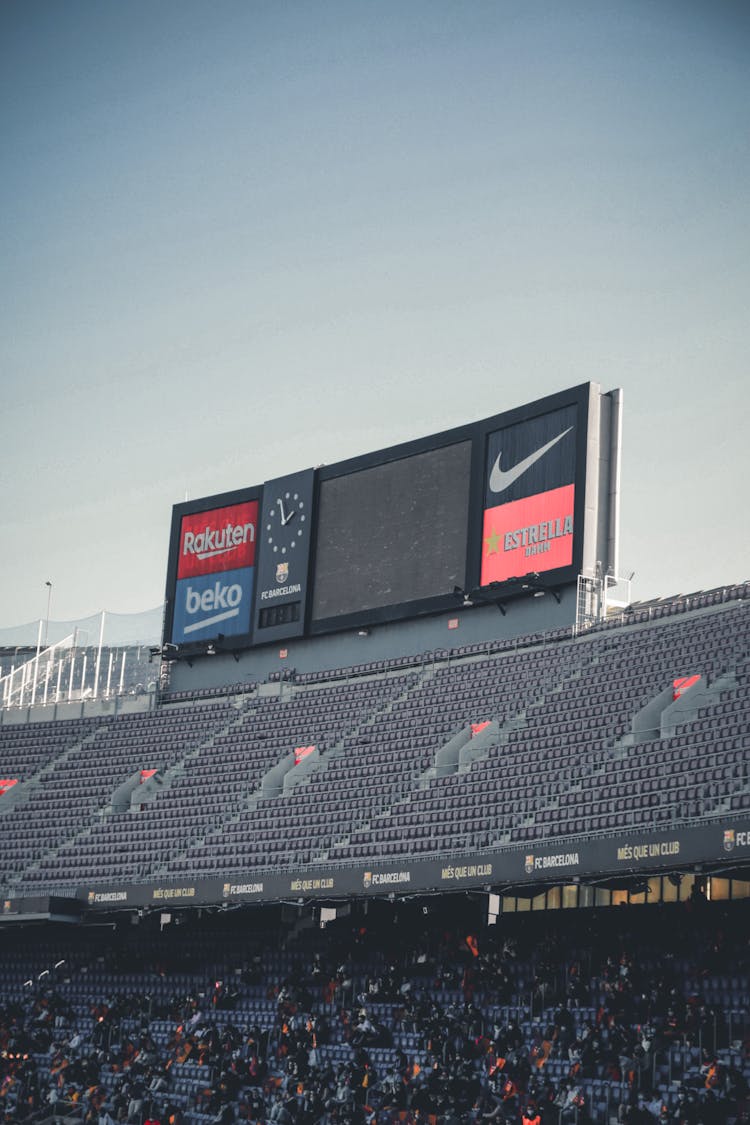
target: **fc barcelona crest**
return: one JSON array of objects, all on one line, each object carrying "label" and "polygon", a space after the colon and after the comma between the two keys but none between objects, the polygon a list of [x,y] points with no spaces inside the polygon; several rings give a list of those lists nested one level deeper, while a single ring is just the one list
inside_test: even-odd
[{"label": "fc barcelona crest", "polygon": [[289,562],[281,562],[277,564],[276,571],[276,580],[278,584],[283,585],[288,581],[289,575]]}]

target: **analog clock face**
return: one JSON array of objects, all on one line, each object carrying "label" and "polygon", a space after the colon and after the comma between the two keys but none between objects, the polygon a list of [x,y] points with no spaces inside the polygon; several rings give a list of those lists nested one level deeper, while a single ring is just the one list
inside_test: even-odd
[{"label": "analog clock face", "polygon": [[307,514],[304,501],[297,492],[286,491],[273,498],[266,512],[264,531],[268,545],[275,555],[290,556],[301,542],[305,533],[307,521]]}]

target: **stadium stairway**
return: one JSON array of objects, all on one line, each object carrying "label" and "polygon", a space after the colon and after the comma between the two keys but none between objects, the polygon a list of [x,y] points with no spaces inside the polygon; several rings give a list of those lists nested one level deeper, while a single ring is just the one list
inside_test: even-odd
[{"label": "stadium stairway", "polygon": [[[389,839],[400,831],[404,840],[419,836],[421,852],[440,851],[438,838],[431,849],[425,836],[425,812],[430,801],[439,808],[441,822],[452,812],[450,795],[445,794],[447,783],[473,771],[475,777],[486,762],[500,758],[512,737],[523,733],[530,711],[574,685],[590,655],[587,649],[576,649],[562,657],[556,647],[522,655],[503,653],[456,660],[440,672],[437,696],[430,697],[435,688],[428,686],[422,699],[412,698],[412,708],[424,729],[434,734],[444,730],[448,739],[435,751],[426,740],[430,761],[409,779],[390,803],[353,832],[350,846],[342,843],[329,857],[338,860],[377,847],[379,836]],[[469,741],[467,734],[472,720],[477,720],[477,737]],[[471,847],[469,839],[453,839],[451,846]],[[437,821],[427,824],[431,837],[437,837]],[[531,666],[534,674],[525,674]]]},{"label": "stadium stairway", "polygon": [[[415,791],[430,796],[432,781],[455,775],[463,775],[487,760],[491,754],[501,755],[513,735],[521,733],[527,728],[530,714],[547,705],[551,705],[574,689],[581,678],[584,664],[591,659],[591,654],[585,650],[578,650],[572,662],[572,670],[561,678],[557,669],[541,686],[542,690],[517,711],[485,720],[476,733],[470,724],[464,727],[436,751],[434,762],[418,777],[414,789],[396,801],[393,807],[384,811],[376,821],[358,826],[363,831],[385,827],[398,816],[406,822],[409,817]],[[476,663],[475,657],[457,662],[459,666]],[[501,837],[491,842],[500,846],[507,841]],[[343,845],[349,844],[349,839],[339,841]]]},{"label": "stadium stairway", "polygon": [[[522,829],[532,827],[539,818],[562,807],[574,800],[577,794],[589,793],[611,774],[616,766],[630,757],[634,747],[662,738],[669,739],[680,730],[688,730],[700,710],[720,700],[722,694],[735,688],[737,683],[734,672],[719,676],[710,686],[702,680],[689,692],[675,700],[672,687],[664,689],[634,715],[631,724],[631,731],[601,746],[601,759],[590,763],[590,768],[570,785],[562,788],[547,804],[539,808],[518,827]],[[509,842],[512,836],[509,832],[499,843]],[[689,697],[692,691],[697,692],[694,700]]]},{"label": "stadium stairway", "polygon": [[0,802],[0,815],[19,809],[28,802],[34,793],[38,791],[48,777],[52,777],[57,769],[85,746],[93,743],[101,727],[97,725],[89,734],[70,743],[66,749],[38,769],[26,779],[21,781],[8,792],[7,799]]},{"label": "stadium stairway", "polygon": [[[254,717],[257,706],[256,696],[226,700],[226,719],[217,727],[212,725],[206,734],[195,741],[161,773],[161,785],[148,793],[154,816],[158,816],[159,808],[170,799],[170,793],[188,773],[192,764],[202,757],[209,756],[220,740],[242,733],[248,721]],[[130,807],[122,812],[110,804],[101,810],[100,823],[90,826],[76,838],[67,841],[65,847],[66,853],[80,850],[80,844],[94,841],[97,836],[106,837],[108,828],[129,819],[132,814],[143,814],[145,806],[134,799]],[[150,864],[148,868],[140,867],[136,873],[139,878],[147,877],[150,870]],[[168,850],[168,839],[161,842],[161,851]],[[196,710],[200,712],[201,704]],[[195,716],[194,709],[190,714]]]},{"label": "stadium stairway", "polygon": [[[216,735],[215,726],[228,714],[230,725],[237,712],[223,704],[220,710],[204,707],[193,710],[189,717],[166,713],[159,716],[132,715],[110,720],[98,726],[90,736],[55,759],[46,772],[47,785],[40,785],[25,811],[42,813],[42,821],[56,827],[51,839],[35,829],[34,854],[13,880],[13,886],[34,889],[41,883],[65,888],[82,854],[107,831],[107,825],[131,819],[129,812],[116,815],[112,809],[112,797],[137,767],[149,766],[156,758],[164,776],[170,779],[170,767],[185,756],[185,745],[201,745]],[[110,841],[108,854],[127,866],[129,878],[135,874],[126,848]],[[138,736],[146,734],[145,744]]]},{"label": "stadium stairway", "polygon": [[[431,667],[406,675],[380,673],[358,680],[359,691],[369,683],[377,690],[374,706],[368,706],[345,722],[344,729],[329,735],[330,742],[315,757],[303,759],[299,784],[289,784],[296,771],[293,754],[285,753],[281,763],[275,760],[266,773],[256,779],[255,783],[203,838],[194,840],[182,853],[171,856],[167,864],[150,874],[154,876],[165,875],[185,864],[192,869],[196,861],[201,862],[204,870],[211,868],[206,863],[212,855],[226,850],[224,838],[228,835],[241,834],[244,824],[255,815],[269,825],[283,815],[285,806],[301,799],[301,793],[313,782],[325,786],[325,778],[338,758],[344,754],[347,742],[365,737],[376,721],[392,711],[393,707],[408,697],[414,683],[422,683],[432,675]],[[302,708],[300,736],[307,742],[312,718],[306,716],[309,707],[311,717],[315,710],[316,696],[321,695],[324,716],[326,707],[324,689],[325,685],[296,689],[287,685],[286,705],[297,705]],[[315,862],[324,856],[320,852]]]},{"label": "stadium stairway", "polygon": [[[2,823],[5,837],[23,832],[23,823],[30,811],[27,806],[33,803],[34,797],[42,794],[45,782],[54,777],[65,763],[74,758],[88,746],[93,746],[105,725],[93,724],[89,720],[87,725],[92,728],[88,734],[69,743],[67,747],[12,790],[8,802],[0,802],[0,813],[5,814]],[[12,871],[7,878],[4,890],[6,895],[13,896],[27,872],[32,874],[38,870],[42,862],[44,853],[40,853],[25,869]],[[47,837],[55,839],[53,823],[41,826]],[[54,854],[55,848],[48,848],[47,854]],[[39,837],[37,828],[35,839],[38,844]]]},{"label": "stadium stairway", "polygon": [[232,700],[229,705],[238,712],[229,718],[219,729],[213,731],[204,739],[192,747],[189,751],[176,761],[161,774],[162,780],[162,788],[158,795],[166,795],[169,791],[185,774],[191,763],[211,749],[221,737],[243,729],[248,718],[254,717],[257,709],[257,699],[253,695],[247,699]]}]

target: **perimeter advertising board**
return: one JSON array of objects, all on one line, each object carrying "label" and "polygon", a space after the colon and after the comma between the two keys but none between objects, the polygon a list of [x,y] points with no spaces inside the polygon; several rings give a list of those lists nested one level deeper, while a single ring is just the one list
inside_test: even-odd
[{"label": "perimeter advertising board", "polygon": [[378,857],[349,866],[289,868],[285,871],[257,870],[197,878],[187,863],[182,876],[174,876],[171,881],[127,886],[98,883],[77,888],[77,898],[94,910],[166,905],[198,906],[226,902],[273,902],[299,896],[309,899],[368,895],[433,893],[502,887],[520,894],[527,887],[532,895],[545,885],[592,881],[689,869],[700,862],[706,871],[726,869],[728,851],[732,853],[732,863],[745,872],[750,859],[750,824],[740,819],[706,825],[675,825],[672,830],[552,841],[538,841],[501,850],[420,858],[404,855],[389,863]]}]

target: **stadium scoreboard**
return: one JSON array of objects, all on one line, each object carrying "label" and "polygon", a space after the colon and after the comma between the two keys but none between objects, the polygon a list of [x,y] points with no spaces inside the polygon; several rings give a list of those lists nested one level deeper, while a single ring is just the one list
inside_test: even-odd
[{"label": "stadium scoreboard", "polygon": [[164,643],[196,654],[217,643],[226,651],[456,609],[456,591],[510,598],[540,584],[559,588],[600,567],[613,573],[616,565],[616,500],[619,487],[619,390],[604,395],[597,384],[588,383],[468,425],[335,464],[301,471],[224,494],[176,505],[173,509],[167,579]]}]

